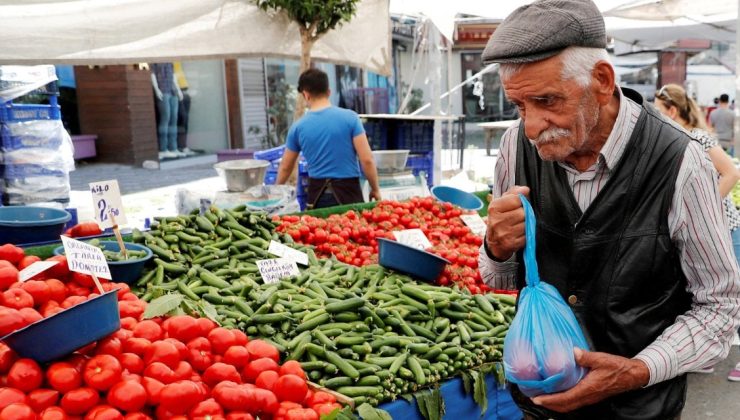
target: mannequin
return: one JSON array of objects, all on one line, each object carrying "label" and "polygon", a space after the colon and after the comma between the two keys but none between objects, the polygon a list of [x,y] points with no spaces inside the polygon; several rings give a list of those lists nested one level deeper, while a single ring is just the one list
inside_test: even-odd
[{"label": "mannequin", "polygon": [[151,65],[151,77],[157,109],[159,114],[159,120],[157,129],[159,146],[159,159],[174,158],[184,156],[177,148],[177,127],[178,101],[183,99],[183,94],[176,82],[172,63],[156,63]]},{"label": "mannequin", "polygon": [[176,83],[181,90],[182,96],[179,103],[177,116],[177,145],[180,153],[186,156],[197,154],[187,146],[187,139],[189,116],[191,97],[188,93],[189,85],[184,72],[181,62],[178,61],[173,63],[174,72]]}]

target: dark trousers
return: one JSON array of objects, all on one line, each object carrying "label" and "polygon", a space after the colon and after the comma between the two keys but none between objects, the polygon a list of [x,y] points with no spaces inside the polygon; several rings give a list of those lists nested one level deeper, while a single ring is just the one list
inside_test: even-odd
[{"label": "dark trousers", "polygon": [[183,89],[183,99],[180,101],[178,109],[177,126],[177,141],[178,149],[182,150],[187,147],[187,139],[189,116],[191,102],[191,98],[186,89]]}]

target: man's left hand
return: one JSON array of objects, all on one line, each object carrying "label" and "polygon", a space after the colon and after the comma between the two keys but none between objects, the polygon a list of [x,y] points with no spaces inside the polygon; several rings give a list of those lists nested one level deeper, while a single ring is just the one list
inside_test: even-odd
[{"label": "man's left hand", "polygon": [[576,364],[590,369],[586,376],[572,388],[564,392],[546,395],[541,395],[532,399],[534,403],[557,412],[569,412],[584,406],[593,404],[614,395],[645,386],[649,380],[649,371],[646,365],[641,361],[622,357],[600,352],[590,352],[576,348],[574,351]]}]

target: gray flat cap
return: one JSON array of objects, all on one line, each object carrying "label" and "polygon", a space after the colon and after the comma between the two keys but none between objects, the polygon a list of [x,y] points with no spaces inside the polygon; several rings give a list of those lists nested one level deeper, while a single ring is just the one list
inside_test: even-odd
[{"label": "gray flat cap", "polygon": [[481,58],[485,64],[496,63],[524,63],[544,60],[557,54],[567,47],[574,46],[605,48],[607,43],[603,16],[591,0],[539,0],[530,4],[522,6],[513,12],[498,26],[489,40]]}]

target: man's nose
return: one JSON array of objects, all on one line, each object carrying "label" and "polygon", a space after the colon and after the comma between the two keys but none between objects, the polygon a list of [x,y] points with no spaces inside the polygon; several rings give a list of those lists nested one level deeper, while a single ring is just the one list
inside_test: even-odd
[{"label": "man's nose", "polygon": [[538,138],[540,134],[548,128],[550,124],[543,114],[540,112],[528,110],[527,113],[525,121],[524,119],[525,129],[525,133],[528,138],[534,140]]}]

